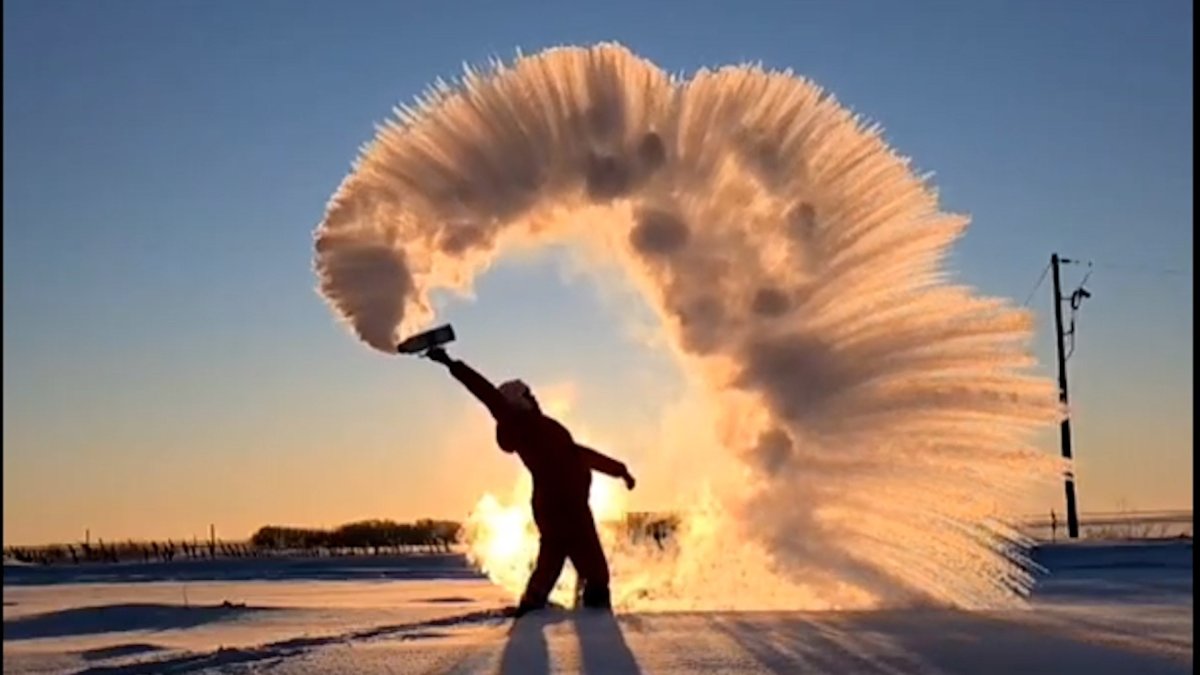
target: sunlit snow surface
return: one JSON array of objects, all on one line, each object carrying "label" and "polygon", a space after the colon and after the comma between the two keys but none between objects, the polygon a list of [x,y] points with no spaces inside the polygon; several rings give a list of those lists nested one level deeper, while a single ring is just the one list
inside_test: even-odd
[{"label": "sunlit snow surface", "polygon": [[1192,667],[1192,545],[1188,543],[1071,544],[1043,547],[1034,556],[1049,572],[1039,578],[1029,610],[978,612],[933,609],[854,612],[701,612],[604,615],[556,612],[512,622],[497,616],[508,595],[474,573],[457,557],[287,559],[46,568],[4,567],[4,672],[104,672],[537,673],[541,672],[928,673],[1189,673]]}]

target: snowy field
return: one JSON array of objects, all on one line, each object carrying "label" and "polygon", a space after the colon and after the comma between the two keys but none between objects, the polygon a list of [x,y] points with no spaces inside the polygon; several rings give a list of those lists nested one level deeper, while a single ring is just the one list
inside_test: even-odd
[{"label": "snowy field", "polygon": [[4,673],[64,672],[195,673],[622,673],[1191,673],[1193,658],[1192,542],[1188,541],[1049,545],[1035,556],[1050,572],[1040,580],[1029,610],[979,613],[932,609],[846,613],[742,612],[603,615],[561,612],[512,622],[498,617],[497,609],[508,603],[504,593],[470,571],[458,557],[360,558],[241,560],[39,568],[4,566]]}]

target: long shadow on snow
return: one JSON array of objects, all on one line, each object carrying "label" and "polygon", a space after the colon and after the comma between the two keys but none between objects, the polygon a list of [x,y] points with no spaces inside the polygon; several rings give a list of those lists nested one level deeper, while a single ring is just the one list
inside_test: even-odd
[{"label": "long shadow on snow", "polygon": [[581,658],[581,672],[585,675],[637,675],[642,672],[625,640],[618,619],[612,613],[587,611],[568,612],[552,610],[547,612],[530,614],[516,621],[510,630],[501,659],[499,675],[542,675],[550,672],[549,651],[545,633],[551,626],[570,620],[579,642]]},{"label": "long shadow on snow", "polygon": [[190,606],[155,604],[117,604],[67,609],[5,620],[3,627],[4,640],[9,641],[145,630],[185,629],[209,623],[228,620],[249,612],[270,611],[266,608],[252,608],[216,605],[208,606]]},{"label": "long shadow on snow", "polygon": [[549,655],[545,632],[550,626],[566,619],[565,613],[557,612],[550,612],[542,614],[531,614],[515,621],[508,632],[508,639],[503,650],[499,671],[499,675],[542,675],[550,672]]},{"label": "long shadow on snow", "polygon": [[728,614],[714,620],[720,628],[774,673],[862,673],[868,675],[896,675],[915,672],[981,675],[1033,672],[1089,673],[1098,675],[1132,673],[1159,675],[1191,673],[1190,659],[1174,659],[1165,654],[1105,642],[1105,635],[1064,625],[1055,626],[1042,621],[1023,620],[1021,613],[1001,615],[948,610],[899,610],[893,611],[791,615],[770,613]]}]

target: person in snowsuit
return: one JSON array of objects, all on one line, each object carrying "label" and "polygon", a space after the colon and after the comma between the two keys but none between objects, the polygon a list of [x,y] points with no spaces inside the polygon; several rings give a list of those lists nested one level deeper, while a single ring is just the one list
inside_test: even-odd
[{"label": "person in snowsuit", "polygon": [[537,561],[516,611],[518,616],[545,606],[565,562],[569,558],[582,581],[582,603],[584,607],[610,609],[609,570],[588,501],[592,469],[623,480],[631,490],[636,483],[624,464],[576,442],[562,424],[544,414],[529,387],[519,380],[512,380],[495,387],[484,377],[463,362],[449,357],[443,349],[435,348],[426,353],[427,357],[448,367],[451,374],[488,408],[496,423],[496,441],[503,451],[517,454],[531,475],[533,484],[532,511],[540,536]]}]

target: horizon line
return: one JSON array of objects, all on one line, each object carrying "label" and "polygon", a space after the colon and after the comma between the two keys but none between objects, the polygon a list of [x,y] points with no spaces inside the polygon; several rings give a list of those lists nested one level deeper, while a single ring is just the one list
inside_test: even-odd
[{"label": "horizon line", "polygon": [[[318,530],[332,530],[345,525],[370,521],[389,521],[401,524],[414,524],[422,520],[461,523],[465,520],[450,518],[425,517],[409,520],[397,520],[379,517],[369,517],[349,521],[337,525],[327,526],[268,524],[261,525],[248,535],[235,539],[222,539],[218,537],[214,541],[228,543],[247,543],[258,529],[272,527]],[[1112,518],[1127,519],[1150,516],[1182,518],[1184,516],[1193,519],[1193,507],[1173,509],[1156,509],[1113,511],[1086,511],[1079,514],[1081,525],[1085,519]],[[108,539],[109,543],[122,544],[158,543],[170,541],[186,542],[190,540],[196,542],[208,542],[211,538],[193,533],[188,536],[157,538],[117,537]],[[57,546],[65,546],[85,543],[83,539],[64,541],[51,541],[40,543],[3,543],[3,549],[20,548],[39,548]],[[1017,521],[1025,525],[1049,523],[1046,514],[1026,514],[1017,517]],[[675,513],[669,510],[661,511],[628,511],[625,516],[637,514],[665,515]],[[104,537],[97,536],[96,542],[104,541]]]}]

